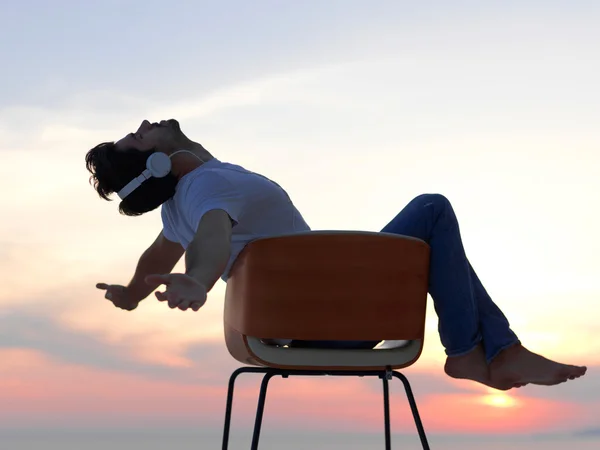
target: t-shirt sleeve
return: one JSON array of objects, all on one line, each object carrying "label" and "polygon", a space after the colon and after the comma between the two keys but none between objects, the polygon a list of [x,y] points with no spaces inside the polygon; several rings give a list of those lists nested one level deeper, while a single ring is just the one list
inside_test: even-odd
[{"label": "t-shirt sleeve", "polygon": [[162,232],[164,237],[168,240],[170,241],[179,243],[179,241],[175,235],[172,229],[169,221],[167,216],[167,212],[164,206],[164,204],[161,208],[161,217],[163,228]]},{"label": "t-shirt sleeve", "polygon": [[220,174],[212,172],[208,172],[192,182],[185,196],[185,214],[193,230],[196,230],[200,221],[205,214],[211,210],[220,209],[225,211],[235,223],[239,222],[240,215],[244,204],[242,192],[238,187]]}]

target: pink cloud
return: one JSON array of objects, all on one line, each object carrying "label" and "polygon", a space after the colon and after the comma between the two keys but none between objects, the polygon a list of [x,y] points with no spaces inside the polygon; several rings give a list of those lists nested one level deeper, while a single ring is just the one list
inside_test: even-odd
[{"label": "pink cloud", "polygon": [[[4,387],[0,392],[0,420],[7,426],[61,425],[74,426],[130,426],[160,424],[168,426],[196,426],[218,428],[222,426],[229,370],[212,376],[223,376],[220,384],[192,383],[177,375],[171,380],[57,362],[38,352],[25,349],[0,350],[0,385]],[[463,392],[443,393],[446,385],[440,376],[435,386],[425,393],[421,387],[415,392],[424,423],[428,432],[481,433],[529,433],[577,428],[591,408],[572,402],[529,398],[524,390],[511,395],[515,405],[508,407],[494,407],[482,401],[488,393]],[[286,380],[276,377],[271,381],[264,422],[284,428],[304,427],[309,429],[336,430],[379,431],[382,425],[383,411],[380,383],[356,378],[317,378],[293,377]],[[253,421],[260,377],[251,375],[240,378],[236,388],[234,418],[236,426],[249,427]],[[395,432],[414,432],[414,425],[399,380],[394,380],[392,387],[392,425]],[[211,370],[209,365],[203,369],[198,367],[194,370]]]},{"label": "pink cloud", "polygon": [[134,423],[148,419],[172,421],[211,418],[217,405],[224,402],[224,390],[208,386],[184,384],[174,381],[155,380],[136,375],[105,370],[100,370],[72,364],[60,364],[38,352],[22,349],[0,350],[2,365],[0,385],[11,387],[0,391],[0,418],[6,424],[48,424],[63,423],[109,425],[119,424],[123,421]]}]

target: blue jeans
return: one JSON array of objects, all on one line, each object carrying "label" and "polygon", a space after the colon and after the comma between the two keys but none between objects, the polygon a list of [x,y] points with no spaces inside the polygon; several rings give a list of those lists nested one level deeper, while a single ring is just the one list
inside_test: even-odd
[{"label": "blue jeans", "polygon": [[[438,329],[441,341],[448,356],[458,356],[466,354],[482,343],[488,363],[504,349],[518,342],[517,336],[510,328],[509,322],[488,294],[474,271],[465,254],[455,213],[448,199],[438,194],[424,194],[415,198],[390,222],[380,231],[419,238],[429,244],[431,249],[430,260],[429,289],[439,321]],[[354,347],[371,348],[377,344],[371,341],[359,342],[321,341],[301,342],[295,341],[290,346],[303,347]]]}]

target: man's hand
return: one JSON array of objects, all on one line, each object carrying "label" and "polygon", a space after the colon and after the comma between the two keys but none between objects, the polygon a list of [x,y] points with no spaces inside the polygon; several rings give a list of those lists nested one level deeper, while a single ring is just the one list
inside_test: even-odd
[{"label": "man's hand", "polygon": [[160,301],[167,301],[170,308],[178,308],[183,311],[189,308],[197,312],[204,304],[207,298],[207,291],[205,286],[195,279],[185,274],[174,274],[158,275],[148,275],[144,280],[149,284],[164,284],[167,289],[163,292],[155,291],[156,298]]},{"label": "man's hand", "polygon": [[99,283],[96,285],[97,289],[106,290],[105,298],[109,300],[117,307],[129,311],[133,310],[138,307],[139,302],[132,300],[130,297],[126,287],[119,285],[110,285],[103,283]]}]

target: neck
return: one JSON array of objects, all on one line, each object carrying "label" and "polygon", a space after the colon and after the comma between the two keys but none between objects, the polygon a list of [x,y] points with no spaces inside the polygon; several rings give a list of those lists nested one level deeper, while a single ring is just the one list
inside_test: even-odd
[{"label": "neck", "polygon": [[182,152],[176,154],[172,159],[172,173],[179,179],[188,173],[194,170],[206,162],[214,158],[202,145],[188,139],[184,139],[176,145],[171,153],[174,153],[179,150],[186,150],[192,153]]}]

